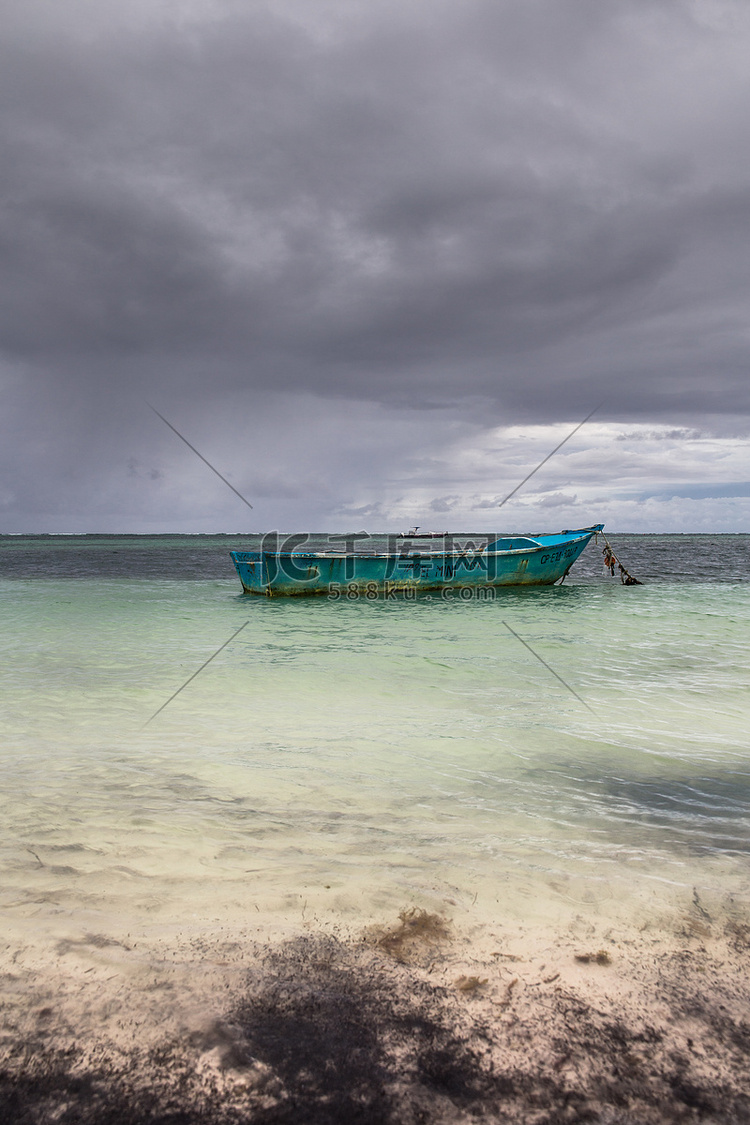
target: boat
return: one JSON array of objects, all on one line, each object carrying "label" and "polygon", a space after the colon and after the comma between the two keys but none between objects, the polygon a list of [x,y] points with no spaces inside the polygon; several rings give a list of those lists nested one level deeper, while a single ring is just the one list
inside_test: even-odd
[{"label": "boat", "polygon": [[231,556],[245,593],[265,596],[324,595],[331,597],[394,597],[400,593],[414,597],[418,591],[441,590],[445,599],[455,595],[469,597],[505,586],[545,586],[563,580],[592,537],[603,529],[603,523],[589,527],[552,534],[507,536],[443,534],[439,543],[431,534],[421,543],[418,535],[370,535],[365,532],[326,536],[303,534],[283,536],[274,531],[263,536],[255,549],[231,551]]},{"label": "boat", "polygon": [[430,539],[443,538],[448,534],[445,532],[438,532],[434,531],[426,532],[421,532],[418,525],[411,528],[408,532],[398,533],[398,538],[409,538]]}]

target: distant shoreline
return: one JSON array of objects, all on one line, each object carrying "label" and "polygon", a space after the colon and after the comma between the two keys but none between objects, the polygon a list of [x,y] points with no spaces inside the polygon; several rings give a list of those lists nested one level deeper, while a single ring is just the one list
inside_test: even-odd
[{"label": "distant shoreline", "polygon": [[[176,538],[207,539],[233,539],[241,537],[258,537],[271,533],[267,531],[202,532],[8,532],[0,533],[0,540],[31,539],[170,539]],[[691,538],[718,537],[734,538],[750,535],[750,531],[696,531],[662,532],[611,531],[607,530],[608,537],[669,538],[687,537]],[[488,531],[452,531],[445,534],[461,537],[489,533]],[[323,536],[331,534],[345,534],[348,529],[306,532],[312,536]],[[370,533],[373,537],[384,537],[398,533],[391,531],[374,531]],[[296,533],[291,530],[275,529],[279,535],[290,535]]]}]

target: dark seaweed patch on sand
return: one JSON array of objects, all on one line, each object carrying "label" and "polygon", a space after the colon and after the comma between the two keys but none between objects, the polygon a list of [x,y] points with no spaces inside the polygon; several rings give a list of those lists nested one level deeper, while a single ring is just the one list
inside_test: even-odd
[{"label": "dark seaweed patch on sand", "polygon": [[750,1026],[731,1012],[727,989],[733,984],[700,951],[665,954],[652,961],[644,989],[618,1005],[553,977],[524,981],[514,988],[498,971],[479,995],[466,995],[449,983],[437,983],[426,969],[395,961],[375,945],[306,936],[257,955],[241,989],[227,1004],[222,1018],[155,1045],[76,1041],[70,1020],[44,1009],[36,1032],[6,1044],[0,1075],[0,1120],[5,1125],[406,1125],[479,1121],[544,1125],[601,1121],[602,1125],[748,1124],[750,1117]]},{"label": "dark seaweed patch on sand", "polygon": [[234,1013],[254,1056],[272,1068],[283,1084],[287,1100],[256,1119],[263,1122],[397,1121],[404,1095],[418,1116],[443,1103],[467,1109],[483,1105],[500,1087],[490,1059],[489,1030],[475,1026],[469,1036],[464,1033],[461,1007],[454,1004],[448,990],[412,976],[394,975],[383,962],[329,940],[312,939],[288,946],[269,961],[270,973]]},{"label": "dark seaweed patch on sand", "polygon": [[442,916],[417,908],[413,908],[399,913],[399,921],[397,925],[376,935],[375,939],[377,946],[396,960],[402,963],[417,963],[424,958],[424,954],[450,937],[449,923]]}]

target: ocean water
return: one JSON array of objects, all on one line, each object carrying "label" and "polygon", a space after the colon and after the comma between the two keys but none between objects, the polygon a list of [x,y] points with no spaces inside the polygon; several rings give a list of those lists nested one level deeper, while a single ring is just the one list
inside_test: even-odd
[{"label": "ocean water", "polygon": [[[625,587],[602,572],[601,547],[591,544],[563,587],[499,591],[494,601],[445,601],[433,593],[410,601],[252,598],[242,595],[227,552],[248,537],[5,537],[0,540],[1,661],[0,680],[0,903],[7,940],[43,944],[85,933],[162,935],[247,930],[283,931],[298,924],[365,926],[414,906],[485,920],[523,919],[555,924],[582,915],[604,920],[653,919],[672,902],[750,901],[750,756],[748,750],[750,536],[610,536],[614,549],[643,586]],[[242,626],[238,634],[180,691],[183,684]]]}]

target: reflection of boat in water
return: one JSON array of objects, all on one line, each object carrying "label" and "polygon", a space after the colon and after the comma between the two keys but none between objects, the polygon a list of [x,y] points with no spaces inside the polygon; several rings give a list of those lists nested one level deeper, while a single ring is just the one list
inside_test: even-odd
[{"label": "reflection of boat in water", "polygon": [[565,577],[594,534],[602,530],[602,524],[552,535],[498,537],[490,535],[461,535],[439,534],[440,545],[431,534],[429,545],[421,546],[419,534],[371,535],[366,533],[320,536],[297,534],[284,537],[275,532],[263,536],[256,549],[230,552],[245,592],[264,595],[347,594],[371,594],[450,588],[481,588],[505,586],[550,585]]}]

